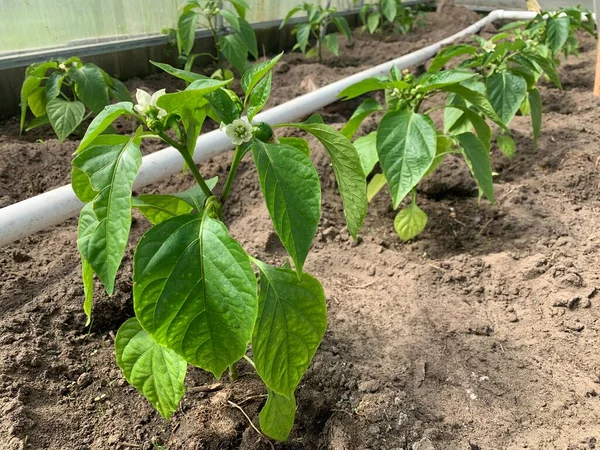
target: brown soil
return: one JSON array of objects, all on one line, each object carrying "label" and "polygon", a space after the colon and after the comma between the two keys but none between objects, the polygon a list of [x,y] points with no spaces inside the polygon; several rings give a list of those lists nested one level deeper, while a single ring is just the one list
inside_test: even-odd
[{"label": "brown soil", "polygon": [[[279,449],[441,450],[594,449],[600,436],[600,362],[598,358],[600,233],[598,229],[599,198],[600,100],[591,96],[595,42],[583,37],[581,57],[563,62],[560,71],[566,90],[543,86],[544,128],[538,151],[533,150],[529,120],[518,116],[512,124],[519,149],[513,162],[495,153],[497,206],[478,205],[476,189],[464,165],[452,159],[421,190],[421,204],[431,219],[421,238],[404,245],[394,235],[389,196],[382,192],[372,204],[359,245],[348,239],[329,161],[318,144],[313,154],[323,183],[323,220],[305,269],[318,277],[326,289],[330,318],[326,337],[298,390],[298,417],[290,441],[273,445]],[[123,264],[115,295],[108,297],[97,287],[93,326],[86,330],[74,220],[0,249],[0,449],[270,449],[228,399],[241,406],[254,422],[264,401],[264,389],[247,365],[241,364],[242,379],[232,386],[226,378],[218,382],[198,369],[190,369],[187,380],[188,391],[177,414],[167,423],[124,380],[113,359],[113,337],[120,324],[131,315],[131,255],[134,244],[147,227],[139,216],[132,227],[132,243]],[[294,55],[285,57],[287,72],[277,74],[272,105],[302,94],[301,81],[310,76],[318,86],[449,35],[478,18],[473,13],[458,8],[440,17],[430,13],[426,27],[391,43],[363,36],[335,64],[317,65]],[[43,130],[19,138],[15,119],[0,125],[0,201],[5,205],[68,182],[70,155],[78,142],[59,143]],[[245,160],[225,215],[232,232],[250,252],[269,261],[283,261],[284,255],[270,224],[251,162]],[[355,105],[336,104],[321,112],[329,123],[340,127]],[[190,185],[190,177],[175,176],[149,190],[174,192]],[[228,154],[201,167],[206,175],[222,175],[229,164]],[[162,88],[168,78],[157,76],[128,83],[130,87]],[[371,131],[375,121],[367,121],[361,131]],[[146,153],[161,147],[153,142],[145,147]],[[120,127],[127,132],[133,125],[123,122]]]}]

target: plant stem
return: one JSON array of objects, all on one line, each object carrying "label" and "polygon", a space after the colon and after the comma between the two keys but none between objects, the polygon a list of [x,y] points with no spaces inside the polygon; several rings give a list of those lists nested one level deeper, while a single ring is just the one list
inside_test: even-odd
[{"label": "plant stem", "polygon": [[229,375],[232,382],[233,382],[237,381],[239,377],[239,373],[237,367],[237,363],[232,363],[234,364],[229,365]]},{"label": "plant stem", "polygon": [[179,151],[206,197],[208,198],[214,195],[202,177],[199,171],[194,162],[192,157],[185,146],[169,137],[167,134],[161,131],[157,135],[167,143]]},{"label": "plant stem", "polygon": [[221,202],[223,205],[226,201],[229,195],[240,163],[242,159],[246,152],[241,145],[236,147],[235,151],[229,172],[221,195]]}]

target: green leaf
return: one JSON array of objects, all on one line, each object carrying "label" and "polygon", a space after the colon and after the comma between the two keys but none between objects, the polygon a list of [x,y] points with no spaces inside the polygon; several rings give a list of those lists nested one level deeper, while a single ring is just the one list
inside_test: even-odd
[{"label": "green leaf", "polygon": [[75,91],[80,100],[93,112],[97,114],[101,112],[105,106],[109,104],[108,88],[105,81],[101,69],[93,64],[88,63],[78,69],[72,68],[68,72],[70,79],[74,81],[75,85]]},{"label": "green leaf", "polygon": [[252,91],[248,105],[247,112],[248,119],[251,123],[255,115],[259,113],[264,107],[268,101],[271,93],[273,75],[270,71],[268,75],[261,80]]},{"label": "green leaf", "polygon": [[522,77],[506,72],[496,72],[486,80],[486,85],[489,99],[494,109],[504,124],[508,125],[515,115],[519,108],[527,93],[527,83]]},{"label": "green leaf", "polygon": [[296,409],[296,401],[293,395],[288,398],[278,394],[271,390],[268,390],[267,402],[259,414],[259,423],[261,431],[270,438],[281,441],[287,440],[294,424]]},{"label": "green leaf", "polygon": [[52,100],[60,95],[62,83],[65,77],[65,73],[58,71],[54,71],[49,77],[46,81],[45,88],[46,100]]},{"label": "green leaf", "polygon": [[451,92],[461,97],[469,103],[474,106],[497,124],[503,128],[507,128],[506,127],[501,117],[497,114],[492,105],[486,96],[480,92],[461,85],[454,85],[450,86],[447,86],[443,88],[446,92]]},{"label": "green leaf", "polygon": [[38,87],[29,94],[27,101],[29,107],[35,117],[40,117],[46,115],[46,109],[48,101],[46,95],[45,87],[41,86]]},{"label": "green leaf", "polygon": [[568,16],[561,17],[549,17],[547,20],[547,29],[546,27],[547,42],[553,54],[559,53],[569,37],[570,27],[570,20]]},{"label": "green leaf", "polygon": [[256,280],[248,256],[238,242],[231,238],[224,224],[204,214],[178,216],[164,221],[150,229],[139,242],[134,257],[134,285],[133,289],[135,313],[144,329],[149,332],[155,341],[184,357],[187,362],[210,372],[219,378],[225,369],[244,355],[252,334],[257,314],[257,289]]},{"label": "green leaf", "polygon": [[180,112],[187,108],[190,111],[203,107],[208,103],[207,95],[214,92],[227,85],[232,80],[219,80],[207,78],[193,81],[184,91],[169,93],[160,96],[156,105],[164,109],[169,113]]},{"label": "green leaf", "polygon": [[26,77],[33,77],[40,78],[44,77],[49,69],[58,69],[58,62],[54,61],[47,61],[49,62],[32,63],[26,70]]},{"label": "green leaf", "polygon": [[154,225],[155,225],[169,218],[190,213],[193,207],[185,201],[173,195],[161,194],[145,194],[138,197],[133,197],[132,206],[138,209],[143,216]]},{"label": "green leaf", "polygon": [[322,41],[324,46],[332,53],[336,56],[339,56],[339,42],[337,34],[333,33],[331,33],[324,36]]},{"label": "green leaf", "polygon": [[394,221],[394,228],[399,236],[403,241],[407,241],[417,236],[425,229],[428,219],[427,214],[416,205],[416,203],[411,203],[410,205],[400,211],[397,215]]},{"label": "green leaf", "polygon": [[378,78],[368,78],[346,88],[340,92],[339,97],[343,100],[349,100],[355,98],[364,94],[368,92],[382,90],[386,89],[390,83],[387,80]]},{"label": "green leaf", "polygon": [[296,38],[297,42],[295,47],[300,48],[300,49],[304,55],[306,53],[306,49],[308,45],[311,32],[311,23],[298,23],[295,28],[296,34]]},{"label": "green leaf", "polygon": [[418,183],[426,172],[435,157],[436,147],[436,129],[432,121],[428,116],[414,113],[408,110],[388,112],[383,118],[377,131],[377,147],[380,163],[389,185],[395,209],[403,199]]},{"label": "green leaf", "polygon": [[21,114],[20,121],[20,133],[22,133],[25,128],[26,117],[28,105],[27,99],[32,92],[39,87],[41,82],[41,78],[36,77],[32,76],[27,76],[23,83],[21,88],[20,99]]},{"label": "green leaf", "polygon": [[223,122],[226,124],[230,124],[234,120],[239,118],[242,111],[242,107],[238,102],[237,96],[228,90],[221,88],[207,95],[206,98],[209,101],[211,108],[209,112],[209,116],[219,123]]},{"label": "green leaf", "polygon": [[449,136],[443,135],[438,134],[437,138],[436,153],[435,157],[431,165],[427,171],[423,178],[427,177],[435,171],[441,164],[444,160],[447,155],[454,152],[454,139]]},{"label": "green leaf", "polygon": [[192,72],[179,69],[175,68],[168,64],[156,62],[151,60],[150,63],[171,75],[190,83],[197,80],[205,79],[210,78],[203,75]]},{"label": "green leaf", "polygon": [[113,85],[109,88],[111,97],[121,102],[131,102],[132,100],[131,95],[127,87],[121,81],[116,78],[110,77],[112,84]]},{"label": "green leaf", "polygon": [[255,32],[251,25],[243,18],[241,16],[238,20],[240,25],[240,30],[239,32],[243,41],[245,44],[249,53],[255,58],[259,58],[258,46]]},{"label": "green leaf", "polygon": [[352,37],[352,32],[349,24],[346,18],[342,16],[334,16],[332,20],[333,22],[336,26],[339,32],[343,34],[349,41],[352,41],[353,35]]},{"label": "green leaf", "polygon": [[296,137],[280,137],[278,139],[280,144],[290,146],[295,148],[303,153],[308,156],[311,154],[310,147],[307,141],[304,139]]},{"label": "green leaf", "polygon": [[122,115],[126,115],[133,114],[133,104],[130,102],[122,102],[106,106],[92,121],[89,126],[77,149],[77,153],[79,153],[87,147],[104,131],[109,127],[116,118]]},{"label": "green leaf", "polygon": [[292,147],[279,144],[266,144],[256,140],[251,146],[264,198],[275,229],[282,243],[293,260],[297,271],[300,273],[316,232],[320,218],[321,204],[321,193],[319,177],[311,161],[310,157]]},{"label": "green leaf", "polygon": [[182,13],[179,17],[176,33],[177,39],[178,53],[181,55],[189,55],[193,48],[195,40],[195,33],[197,18],[197,14],[192,8]]},{"label": "green leaf", "polygon": [[[204,211],[204,206],[206,199],[206,197],[200,186],[196,184],[192,188],[172,195],[181,199],[188,203],[188,204],[194,208],[196,212],[201,213]],[[214,177],[205,181],[208,187],[212,190],[216,185],[218,181],[218,177]]]},{"label": "green leaf", "polygon": [[249,8],[249,3],[244,0],[229,0],[229,1],[234,7],[238,13],[240,17],[245,19],[246,12]]},{"label": "green leaf", "polygon": [[467,132],[456,136],[464,151],[465,157],[469,164],[475,179],[480,189],[486,197],[492,204],[495,203],[492,173],[489,151],[481,141],[473,133]]},{"label": "green leaf", "polygon": [[499,148],[506,157],[511,160],[514,156],[516,149],[516,145],[513,139],[508,135],[498,135],[496,139],[497,144]]},{"label": "green leaf", "polygon": [[64,141],[79,125],[82,121],[85,113],[85,108],[84,104],[78,101],[69,102],[60,98],[56,98],[48,102],[46,109],[49,120],[60,142]]},{"label": "green leaf", "polygon": [[443,68],[445,64],[453,58],[459,56],[469,54],[474,54],[477,52],[477,48],[475,46],[466,44],[457,44],[446,48],[439,52],[432,61],[429,67],[428,72],[436,72]]},{"label": "green leaf", "polygon": [[185,392],[184,382],[188,364],[174,352],[156,343],[151,337],[140,325],[137,319],[131,318],[121,325],[115,338],[116,360],[127,381],[141,393],[158,411],[165,419],[169,419],[177,409],[179,403]]},{"label": "green leaf", "polygon": [[533,133],[533,140],[534,148],[537,148],[537,144],[541,132],[542,122],[542,104],[539,89],[535,88],[529,91],[529,96],[530,112],[532,121]]},{"label": "green leaf", "polygon": [[390,22],[394,22],[397,14],[397,7],[396,0],[381,0],[381,12],[386,19]]},{"label": "green leaf", "polygon": [[371,173],[378,161],[377,146],[377,133],[376,131],[358,138],[354,141],[354,145],[359,155],[365,176],[366,178]]},{"label": "green leaf", "polygon": [[554,61],[549,57],[545,57],[539,54],[527,54],[527,57],[535,62],[550,79],[560,90],[562,87],[556,68]]},{"label": "green leaf", "polygon": [[374,175],[370,181],[367,186],[367,195],[369,204],[372,200],[387,183],[387,180],[382,172]]},{"label": "green leaf", "polygon": [[379,102],[374,99],[369,98],[364,101],[354,112],[348,121],[340,131],[342,135],[343,135],[350,140],[354,135],[358,129],[361,123],[370,115],[375,112],[383,109]]},{"label": "green leaf", "polygon": [[44,116],[37,117],[30,121],[26,127],[25,131],[29,131],[33,129],[50,123],[47,115],[42,115]]},{"label": "green leaf", "polygon": [[291,270],[275,267],[256,261],[260,272],[260,286],[258,315],[252,339],[252,349],[257,372],[268,388],[281,395],[288,397],[292,396],[299,382],[309,365],[324,335],[327,325],[326,299],[322,286],[316,279],[305,273],[298,274]]},{"label": "green leaf", "polygon": [[219,39],[219,45],[221,52],[230,64],[241,73],[244,72],[248,63],[247,58],[248,48],[238,33],[224,36]]},{"label": "green leaf", "polygon": [[284,19],[282,21],[279,28],[283,28],[288,21],[297,13],[303,10],[302,6],[296,6],[288,12]]},{"label": "green leaf", "polygon": [[381,15],[379,12],[373,12],[368,16],[367,21],[367,27],[370,33],[371,34],[372,34],[376,31],[379,26]]},{"label": "green leaf", "polygon": [[91,322],[93,301],[94,285],[93,274],[93,270],[90,264],[86,260],[82,258],[82,275],[84,290],[84,303],[83,308],[87,318],[85,326],[89,326]]},{"label": "green leaf", "polygon": [[73,161],[73,167],[87,175],[90,185],[97,194],[91,202],[85,205],[80,214],[78,230],[78,247],[84,259],[89,262],[95,272],[102,281],[108,294],[112,294],[116,275],[126,248],[131,224],[131,189],[142,162],[142,157],[138,142],[128,139],[124,142],[111,145],[92,145],[77,155]]},{"label": "green leaf", "polygon": [[239,17],[234,13],[233,12],[226,9],[221,9],[220,13],[224,20],[231,25],[231,26],[235,31],[240,32],[241,30],[239,19]]},{"label": "green leaf", "polygon": [[478,75],[474,72],[470,72],[453,69],[454,70],[446,70],[439,72],[427,72],[417,79],[417,89],[422,92],[429,92],[433,90],[443,88],[452,85],[457,85]]},{"label": "green leaf", "polygon": [[271,70],[277,63],[283,54],[281,53],[273,58],[273,59],[262,62],[253,66],[242,75],[241,84],[243,90],[247,97],[250,95],[252,91],[259,83]]},{"label": "green leaf", "polygon": [[310,133],[319,140],[329,153],[344,208],[344,214],[350,234],[356,239],[362,225],[367,212],[366,181],[358,152],[348,139],[339,132],[331,127],[322,123],[311,123],[307,122],[296,124],[284,124],[280,126],[293,126]]}]

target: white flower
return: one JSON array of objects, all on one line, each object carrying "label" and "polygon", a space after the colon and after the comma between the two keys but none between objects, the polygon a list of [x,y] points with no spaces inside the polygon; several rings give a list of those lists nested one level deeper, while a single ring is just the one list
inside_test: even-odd
[{"label": "white flower", "polygon": [[488,53],[493,52],[497,45],[490,41],[486,41],[484,45],[483,46],[483,50]]},{"label": "white flower", "polygon": [[154,116],[153,118],[161,119],[167,115],[167,113],[164,109],[157,106],[157,102],[160,97],[165,94],[165,89],[161,89],[157,91],[151,95],[143,90],[137,88],[136,95],[137,105],[133,108],[139,113],[147,117]]},{"label": "white flower", "polygon": [[59,67],[60,70],[67,71],[67,68],[65,64],[64,63],[60,63],[58,67]]},{"label": "white flower", "polygon": [[248,142],[252,139],[253,135],[253,128],[251,124],[244,117],[243,119],[236,119],[230,124],[225,126],[225,131],[227,136],[231,138],[233,145],[237,146],[243,143]]}]

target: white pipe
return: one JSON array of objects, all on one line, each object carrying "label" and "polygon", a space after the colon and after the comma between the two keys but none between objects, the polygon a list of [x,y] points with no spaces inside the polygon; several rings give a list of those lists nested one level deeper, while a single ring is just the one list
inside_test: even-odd
[{"label": "white pipe", "polygon": [[[374,76],[387,74],[393,65],[401,69],[407,68],[423,62],[434,56],[444,46],[477,32],[486,25],[500,19],[523,20],[532,19],[537,14],[527,11],[513,11],[495,10],[482,19],[452,36],[414,52],[363,71],[270,109],[256,116],[256,121],[263,121],[272,125],[296,120],[339,100],[338,95],[344,89],[360,81]],[[75,195],[70,184],[0,209],[0,247],[59,223],[78,214],[82,204]],[[173,147],[145,156],[133,189],[136,189],[154,183],[180,171],[183,164],[182,158]],[[217,130],[201,135],[198,139],[194,157],[195,163],[201,163],[231,148],[231,140],[221,131]]]}]

